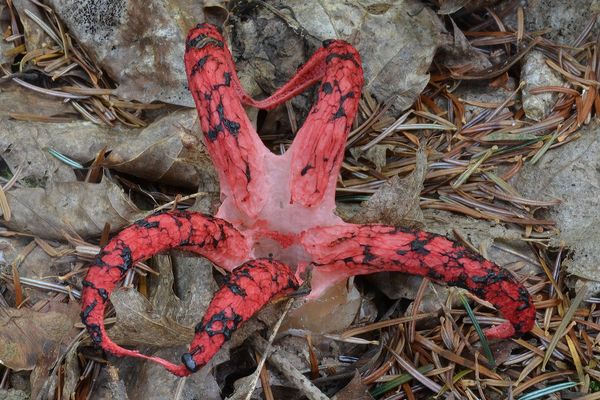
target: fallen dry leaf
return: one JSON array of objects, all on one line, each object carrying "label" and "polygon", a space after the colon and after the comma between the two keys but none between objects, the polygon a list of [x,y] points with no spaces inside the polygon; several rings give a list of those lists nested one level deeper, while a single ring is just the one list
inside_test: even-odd
[{"label": "fallen dry leaf", "polygon": [[[183,64],[184,40],[188,29],[204,19],[202,5],[196,1],[186,0],[170,0],[166,1],[152,0],[95,1],[67,0],[52,0],[48,2],[66,25],[71,33],[93,58],[99,61],[109,76],[119,84],[115,94],[124,98],[137,100],[146,103],[158,100],[169,103],[192,106],[193,101],[187,90],[187,82]],[[152,18],[148,19],[149,12]]]},{"label": "fallen dry leaf", "polygon": [[[195,110],[186,110],[171,113],[159,118],[144,129],[127,130],[120,128],[111,129],[83,121],[77,121],[66,123],[45,123],[11,120],[0,117],[0,155],[12,171],[22,166],[20,178],[25,180],[29,186],[37,186],[44,187],[48,181],[61,182],[74,181],[76,177],[72,168],[48,153],[49,147],[80,163],[85,163],[94,159],[104,147],[110,152],[104,166],[152,181],[158,181],[184,187],[197,188],[201,191],[218,191],[218,185],[215,172],[198,135],[199,130]],[[4,92],[0,92],[0,106],[4,102],[14,101],[20,92],[12,92],[7,98]],[[49,106],[47,111],[52,112],[53,108]]]},{"label": "fallen dry leaf", "polygon": [[351,381],[334,396],[331,400],[372,400],[373,398],[369,393],[368,386],[362,383],[362,379],[360,374],[357,370],[354,376]]},{"label": "fallen dry leaf", "polygon": [[388,157],[387,156],[388,151],[393,151],[396,146],[387,144],[386,145],[376,144],[371,147],[365,152],[359,147],[353,147],[349,150],[352,155],[357,159],[361,157],[373,163],[377,171],[381,172],[382,168],[386,165]]},{"label": "fallen dry leaf", "polygon": [[463,9],[469,12],[480,9],[485,7],[489,7],[500,1],[498,0],[439,0],[440,7],[437,14],[445,15],[452,14]]},{"label": "fallen dry leaf", "polygon": [[115,325],[108,330],[108,334],[113,340],[121,345],[131,345],[137,347],[141,345],[150,345],[158,347],[170,347],[190,343],[194,334],[193,328],[179,324],[171,318],[156,311],[147,299],[136,290],[128,288],[121,288],[114,291],[110,298],[116,312],[117,321]]},{"label": "fallen dry leaf", "polygon": [[[181,390],[181,399],[222,400],[221,390],[213,373],[213,367],[203,368],[185,379],[185,385],[181,388],[181,379],[167,372],[159,364],[139,361],[132,366],[131,370],[125,370],[120,367],[129,399],[157,400],[170,399],[177,390]],[[151,355],[170,360],[179,360],[182,354],[188,350],[186,345],[168,349],[160,349]],[[218,365],[211,361],[210,365]]]},{"label": "fallen dry leaf", "polygon": [[171,113],[155,121],[135,135],[128,135],[128,140],[121,140],[110,148],[111,152],[104,165],[110,168],[149,180],[162,182],[180,186],[184,186],[208,192],[218,191],[218,183],[216,173],[199,135],[200,130],[197,121],[197,110],[184,110]]},{"label": "fallen dry leaf", "polygon": [[64,239],[63,232],[71,233],[75,232],[83,237],[96,236],[101,233],[107,222],[115,231],[139,217],[140,210],[130,201],[126,193],[112,181],[105,177],[100,183],[68,182],[50,183],[47,188],[15,188],[6,192],[7,197],[13,216],[12,220],[3,224],[9,229],[49,239]]},{"label": "fallen dry leaf", "polygon": [[68,104],[55,97],[46,96],[14,84],[4,85],[0,93],[0,118],[4,119],[8,117],[12,114],[30,114],[38,116],[70,118],[77,118],[72,107]]},{"label": "fallen dry leaf", "polygon": [[[6,271],[11,271],[13,263],[17,269],[19,277],[24,278],[30,278],[53,283],[57,283],[56,277],[69,273],[72,267],[71,263],[61,262],[57,262],[57,258],[52,257],[39,246],[33,245],[32,250],[29,246],[34,239],[27,237],[6,237],[0,238],[0,268]],[[34,304],[40,301],[47,299],[48,295],[46,291],[33,288],[26,285],[22,284],[23,293],[29,304]],[[61,254],[67,254],[72,251],[66,246],[58,246],[52,248]]]},{"label": "fallen dry leaf", "polygon": [[0,308],[0,355],[1,364],[15,371],[32,370],[36,365],[40,357],[45,354],[57,357],[61,346],[69,344],[70,340],[79,332],[72,326],[78,318],[79,306],[75,302],[68,304],[53,305],[53,310],[45,312],[37,312],[27,308],[14,309],[4,307]]},{"label": "fallen dry leaf", "polygon": [[453,31],[453,41],[441,47],[439,52],[436,56],[436,61],[449,68],[461,67],[468,63],[471,68],[470,71],[471,73],[485,70],[493,66],[485,52],[474,47],[452,19],[451,20]]},{"label": "fallen dry leaf", "polygon": [[[21,166],[22,170],[19,176],[28,186],[43,187],[50,181],[63,182],[75,181],[76,177],[72,168],[54,157],[48,152],[48,148],[52,148],[78,162],[84,162],[94,158],[94,152],[98,151],[107,143],[111,143],[111,136],[108,130],[97,126],[89,122],[53,123],[45,123],[9,120],[5,118],[0,118],[0,155],[13,173]],[[4,98],[0,92],[0,99]]]},{"label": "fallen dry leaf", "polygon": [[565,261],[568,272],[582,278],[598,281],[600,276],[600,217],[598,213],[598,200],[600,196],[600,182],[598,176],[600,165],[598,155],[600,151],[600,124],[594,120],[590,125],[581,127],[579,139],[545,154],[536,165],[527,164],[514,179],[515,188],[526,197],[536,199],[562,199],[561,204],[550,209],[547,216],[555,221],[560,232],[558,236],[553,238],[552,246],[565,246],[573,251]]},{"label": "fallen dry leaf", "polygon": [[361,55],[365,72],[365,89],[382,101],[397,96],[393,106],[396,111],[404,109],[412,104],[429,80],[428,70],[436,49],[445,42],[443,26],[434,12],[417,1],[409,0],[373,4],[366,6],[357,1],[326,2],[293,0],[286,2],[284,7],[263,4],[250,10],[234,10],[239,13],[248,13],[242,18],[234,20],[233,38],[234,52],[239,55],[238,69],[242,75],[249,76],[264,90],[272,92],[275,85],[279,85],[292,76],[298,66],[326,39],[337,38],[346,40],[354,44]]},{"label": "fallen dry leaf", "polygon": [[420,207],[420,197],[427,168],[427,159],[424,150],[417,151],[417,158],[415,170],[411,174],[405,178],[395,176],[387,181],[366,201],[358,212],[352,217],[351,222],[360,224],[371,223],[379,223],[397,226],[423,227],[423,216]]},{"label": "fallen dry leaf", "polygon": [[[293,309],[291,309],[282,324],[280,331],[283,332],[289,329],[301,329],[316,333],[326,333],[337,332],[345,329],[352,324],[356,316],[361,305],[361,294],[353,283],[345,280],[332,286],[325,291],[322,296],[316,299],[296,303]],[[337,317],[331,318],[332,314]]]},{"label": "fallen dry leaf", "polygon": [[56,44],[46,33],[34,19],[36,16],[39,20],[43,20],[42,14],[37,6],[30,0],[11,0],[15,8],[20,17],[20,20],[23,25],[23,29],[28,47],[31,49],[40,49],[50,47]]},{"label": "fallen dry leaf", "polygon": [[124,288],[115,291],[111,296],[111,302],[116,310],[117,322],[108,332],[112,339],[121,344],[150,345],[157,347],[171,347],[189,343],[193,335],[193,326],[200,321],[217,287],[212,277],[212,266],[208,261],[197,257],[185,257],[186,262],[179,258],[181,265],[185,262],[190,264],[185,266],[178,266],[178,281],[184,280],[188,284],[183,286],[178,282],[178,293],[182,294],[183,300],[174,294],[174,276],[170,256],[155,256],[156,264],[160,275],[150,284],[148,300],[136,290]]}]

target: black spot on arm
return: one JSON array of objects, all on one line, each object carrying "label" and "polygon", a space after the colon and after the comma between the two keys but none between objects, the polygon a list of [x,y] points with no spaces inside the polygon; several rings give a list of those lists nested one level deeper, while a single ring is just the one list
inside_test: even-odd
[{"label": "black spot on arm", "polygon": [[332,59],[337,58],[344,60],[349,60],[353,62],[356,67],[360,67],[358,63],[355,59],[353,54],[349,53],[330,53],[326,58],[326,63],[329,63]]},{"label": "black spot on arm", "polygon": [[223,128],[221,124],[219,124],[213,128],[209,129],[209,130],[206,135],[209,140],[209,141],[213,142],[216,141],[217,137],[218,137],[218,133],[223,131]]},{"label": "black spot on arm", "polygon": [[222,123],[229,132],[231,134],[236,137],[239,132],[240,124],[234,121],[226,119],[222,119]]},{"label": "black spot on arm", "polygon": [[231,283],[227,284],[227,287],[234,295],[242,297],[246,297],[247,295],[246,291],[240,286],[234,283]]},{"label": "black spot on arm", "polygon": [[362,263],[365,264],[369,264],[369,263],[377,258],[372,252],[371,254],[371,246],[365,245],[363,251],[363,258]]},{"label": "black spot on arm", "polygon": [[333,119],[335,120],[336,119],[341,118],[346,116],[343,106],[343,104],[340,104],[337,110],[333,115]]},{"label": "black spot on arm", "polygon": [[83,323],[86,324],[88,318],[90,313],[92,312],[97,305],[97,301],[95,300],[85,308],[81,313],[81,318]]},{"label": "black spot on arm", "polygon": [[333,91],[333,87],[331,83],[327,82],[326,82],[322,84],[322,91],[327,94],[331,94]]},{"label": "black spot on arm", "polygon": [[311,164],[307,164],[304,168],[302,168],[301,172],[301,176],[305,176],[310,169],[314,168]]},{"label": "black spot on arm", "polygon": [[340,97],[340,104],[335,114],[334,112],[333,118],[334,120],[343,117],[347,116],[343,107],[344,102],[349,98],[354,98],[354,92],[348,92]]},{"label": "black spot on arm", "polygon": [[413,251],[418,254],[422,255],[426,255],[430,253],[431,252],[424,247],[428,244],[428,240],[422,240],[416,239],[410,243],[411,249]]},{"label": "black spot on arm", "polygon": [[156,228],[159,226],[159,222],[157,221],[155,221],[151,222],[145,219],[141,219],[134,222],[134,225],[136,225],[143,228],[150,229]]},{"label": "black spot on arm", "polygon": [[251,173],[249,164],[246,161],[245,168],[245,175],[247,179],[247,182],[250,182],[251,180]]},{"label": "black spot on arm", "polygon": [[201,34],[191,39],[186,43],[186,49],[189,50],[190,48],[201,49],[209,44],[212,44],[217,47],[221,48],[225,47],[224,46],[223,42],[216,39],[208,36],[204,34]]},{"label": "black spot on arm", "polygon": [[213,88],[211,89],[216,90],[221,87],[229,87],[231,83],[231,73],[227,72],[224,72],[223,77],[224,75],[224,82],[222,83],[216,84],[211,87]]},{"label": "black spot on arm", "polygon": [[198,60],[194,66],[193,66],[191,71],[190,74],[192,76],[202,69],[208,60],[209,59],[209,55],[206,55]]}]

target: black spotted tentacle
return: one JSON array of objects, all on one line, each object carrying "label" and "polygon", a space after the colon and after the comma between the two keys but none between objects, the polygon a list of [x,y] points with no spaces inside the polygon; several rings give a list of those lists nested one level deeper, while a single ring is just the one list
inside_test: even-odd
[{"label": "black spotted tentacle", "polygon": [[168,249],[180,249],[196,253],[227,269],[232,269],[247,259],[250,251],[245,237],[226,221],[198,213],[182,211],[170,211],[156,214],[136,222],[122,231],[104,246],[89,269],[83,284],[81,317],[94,343],[116,356],[131,356],[143,358],[158,362],[174,373],[181,372],[181,366],[177,366],[159,358],[146,356],[136,351],[124,349],[112,341],[106,332],[104,322],[104,311],[110,295],[118,283],[123,280],[128,270],[137,262]]},{"label": "black spotted tentacle", "polygon": [[427,232],[381,225],[347,225],[311,229],[303,234],[302,243],[311,256],[314,266],[312,270],[312,297],[317,297],[327,286],[351,276],[368,274],[385,271],[403,272],[414,275],[426,276],[434,281],[463,288],[494,305],[509,321],[486,330],[486,335],[491,338],[506,338],[528,332],[535,322],[535,309],[533,301],[526,288],[519,284],[509,272],[453,241],[443,236]]},{"label": "black spotted tentacle", "polygon": [[209,306],[203,319],[196,327],[196,334],[190,346],[190,351],[182,356],[183,363],[193,373],[207,363],[230,337],[240,324],[249,319],[275,296],[295,290],[298,284],[291,269],[284,263],[268,259],[256,259],[248,262],[236,269],[228,279],[226,283],[215,295]]},{"label": "black spotted tentacle", "polygon": [[255,217],[264,206],[266,200],[265,165],[265,155],[268,151],[263,144],[247,116],[241,102],[241,88],[230,53],[221,35],[213,25],[201,24],[190,31],[186,40],[185,63],[189,87],[195,101],[207,148],[218,173],[222,192],[228,196],[233,196],[237,208],[250,217]]},{"label": "black spotted tentacle", "polygon": [[307,207],[315,207],[325,200],[333,202],[335,188],[339,171],[343,158],[346,140],[357,111],[363,83],[363,73],[359,54],[352,46],[345,42],[337,40],[324,42],[324,47],[318,52],[323,64],[320,68],[324,71],[321,84],[318,90],[318,99],[298,133],[290,149],[292,159],[290,173],[291,201]]}]

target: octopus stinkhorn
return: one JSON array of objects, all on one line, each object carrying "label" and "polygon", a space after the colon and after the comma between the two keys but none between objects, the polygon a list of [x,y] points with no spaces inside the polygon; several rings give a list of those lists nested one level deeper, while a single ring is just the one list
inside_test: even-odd
[{"label": "octopus stinkhorn", "polygon": [[[509,321],[485,331],[488,338],[506,338],[528,332],[534,324],[535,309],[528,291],[505,270],[453,241],[437,234],[385,225],[355,225],[346,223],[334,214],[336,181],[344,154],[346,138],[357,111],[363,79],[360,55],[352,46],[342,40],[327,40],[290,81],[265,100],[256,101],[246,94],[239,81],[232,58],[223,38],[214,26],[199,23],[186,38],[185,65],[190,89],[196,104],[207,149],[218,172],[223,202],[215,217],[187,211],[173,211],[158,213],[136,222],[119,233],[101,250],[83,283],[82,320],[95,343],[113,355],[145,358],[159,363],[174,374],[185,377],[205,365],[240,324],[247,320],[275,296],[289,294],[310,275],[311,298],[318,297],[329,285],[352,276],[384,271],[396,271],[428,277],[434,281],[464,288],[497,307]],[[112,291],[133,264],[167,249],[179,249],[200,254],[230,273],[225,285],[216,293],[202,321],[196,326],[194,338],[180,365],[120,347],[107,336],[103,322],[105,306]],[[282,155],[275,155],[264,146],[244,111],[243,104],[265,109],[273,108],[319,82],[318,97],[289,150]]]}]

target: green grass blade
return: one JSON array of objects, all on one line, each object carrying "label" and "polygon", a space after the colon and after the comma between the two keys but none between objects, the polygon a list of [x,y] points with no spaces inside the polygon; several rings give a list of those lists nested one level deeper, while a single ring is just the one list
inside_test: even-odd
[{"label": "green grass blade", "polygon": [[496,363],[486,337],[476,317],[465,296],[461,293],[459,293],[459,297],[469,317],[470,318],[477,333],[480,338],[481,343],[484,354],[487,359],[489,364],[491,368],[496,368]]},{"label": "green grass blade", "polygon": [[53,156],[64,163],[74,168],[79,169],[84,169],[85,167],[81,164],[74,160],[66,156],[52,148],[48,147],[45,149]]},{"label": "green grass blade", "polygon": [[[370,393],[372,396],[376,398],[381,396],[389,391],[394,389],[403,384],[408,382],[413,379],[413,376],[407,373],[405,373],[371,390]],[[433,365],[429,364],[418,368],[418,371],[422,373],[426,373],[434,369]]]},{"label": "green grass blade", "polygon": [[556,392],[571,388],[579,384],[576,382],[565,382],[546,387],[526,394],[517,400],[532,400],[544,397],[544,399],[548,395]]}]

